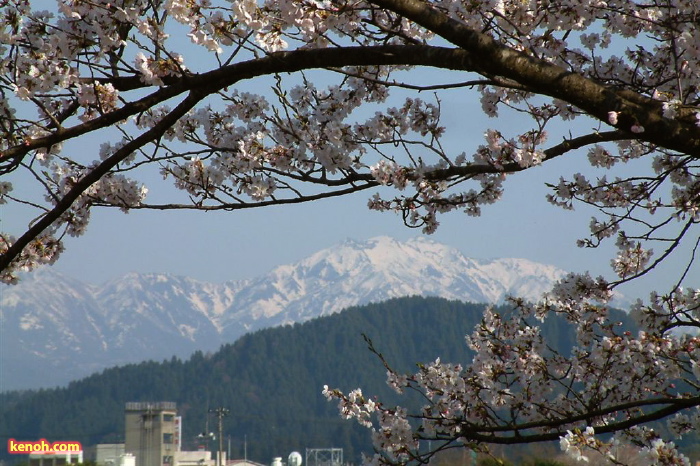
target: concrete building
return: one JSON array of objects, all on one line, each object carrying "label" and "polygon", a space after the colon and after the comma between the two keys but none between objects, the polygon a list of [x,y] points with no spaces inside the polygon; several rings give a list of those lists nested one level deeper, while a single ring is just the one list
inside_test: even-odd
[{"label": "concrete building", "polygon": [[29,466],[61,466],[79,463],[83,463],[83,451],[47,453],[30,453],[28,462]]},{"label": "concrete building", "polygon": [[126,403],[125,414],[125,452],[135,456],[135,466],[175,466],[174,457],[179,450],[181,433],[180,424],[181,420],[177,416],[176,403],[172,402],[163,401],[159,402],[132,402]]},{"label": "concrete building", "polygon": [[200,450],[196,451],[180,451],[175,454],[175,466],[216,466],[216,461],[212,456],[211,452],[206,450]]},{"label": "concrete building", "polygon": [[89,461],[92,460],[99,466],[118,466],[120,459],[125,453],[125,445],[121,443],[119,444],[100,444],[90,447],[85,448],[85,459]]},{"label": "concrete building", "polygon": [[125,453],[125,446],[124,442],[119,444],[97,444],[97,445],[85,448],[85,459],[87,462],[94,461],[97,466],[135,466],[135,458],[133,454]]},{"label": "concrete building", "polygon": [[227,461],[226,466],[265,466],[265,465],[250,460],[244,459],[238,459],[234,460],[231,460]]}]

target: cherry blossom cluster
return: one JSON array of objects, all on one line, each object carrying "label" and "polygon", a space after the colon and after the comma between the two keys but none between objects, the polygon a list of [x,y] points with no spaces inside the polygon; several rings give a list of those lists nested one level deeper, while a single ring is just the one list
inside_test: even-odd
[{"label": "cherry blossom cluster", "polygon": [[[609,294],[591,278],[571,275],[563,280],[549,298],[536,305],[513,299],[513,310],[487,309],[481,323],[466,340],[475,355],[467,367],[438,360],[421,366],[416,374],[399,374],[389,369],[387,383],[401,394],[409,388],[421,392],[428,401],[418,413],[407,415],[421,420],[420,429],[394,445],[404,449],[422,440],[437,442],[465,444],[487,440],[494,443],[507,434],[555,437],[559,432],[561,448],[576,459],[586,461],[593,452],[615,459],[616,445],[622,441],[642,446],[637,455],[649,464],[687,464],[687,458],[677,453],[672,443],[665,442],[651,430],[642,436],[634,431],[622,431],[621,436],[605,442],[595,435],[597,428],[605,429],[639,414],[635,407],[636,400],[643,406],[648,398],[679,400],[694,394],[678,392],[676,384],[688,380],[688,373],[697,372],[698,339],[687,335],[679,338],[653,328],[633,335],[609,319],[606,307],[600,301],[609,299]],[[574,325],[578,345],[568,357],[547,345],[540,332],[537,321],[549,318],[554,314],[563,314]],[[671,427],[679,436],[694,429],[696,423],[685,413],[668,420]],[[328,397],[339,399],[347,412],[348,397],[337,390],[324,390]],[[400,464],[402,459],[385,456],[373,460],[389,464]],[[375,403],[377,413],[394,413],[381,404]],[[598,414],[585,418],[592,405]],[[376,426],[382,426],[381,416],[377,415]],[[588,423],[570,421],[580,417]],[[377,429],[365,419],[363,425]],[[385,445],[380,451],[392,451]],[[590,293],[598,287],[602,291]],[[411,459],[422,457],[416,453]]]},{"label": "cherry blossom cluster", "polygon": [[[319,168],[343,177],[366,167],[377,184],[404,189],[411,185],[419,195],[386,200],[376,197],[369,203],[372,209],[404,212],[407,225],[424,227],[424,231],[431,232],[438,226],[437,214],[462,207],[474,215],[478,214],[480,204],[491,203],[500,198],[501,176],[480,176],[482,190],[463,193],[447,193],[448,183],[428,179],[424,174],[453,164],[439,148],[438,142],[444,130],[440,123],[439,106],[419,99],[407,99],[402,107],[391,107],[362,122],[351,124],[343,120],[352,116],[352,110],[365,101],[381,101],[386,97],[383,93],[357,87],[361,83],[355,78],[349,87],[332,86],[326,90],[318,89],[311,83],[279,91],[279,103],[290,118],[281,119],[279,110],[259,95],[234,91],[225,98],[230,103],[223,112],[209,108],[193,111],[175,125],[165,137],[185,142],[200,143],[204,141],[217,152],[215,157],[195,157],[183,163],[171,159],[162,170],[163,176],[175,178],[175,185],[204,201],[219,195],[246,194],[255,200],[269,199],[279,189],[289,189],[283,176],[297,172],[311,172]],[[437,158],[435,164],[427,165],[430,153],[423,154],[422,162],[411,166],[400,166],[383,152],[385,146],[392,146],[401,140],[409,156],[413,156],[414,147],[431,147]],[[143,127],[153,127],[169,110],[169,106],[144,114],[138,122]],[[367,146],[380,157],[377,163],[368,167],[358,160],[368,151]],[[408,139],[414,134],[420,139]]]},{"label": "cherry blossom cluster", "polygon": [[625,433],[627,438],[632,442],[643,445],[638,459],[643,462],[648,464],[689,466],[690,462],[688,458],[677,453],[673,442],[667,442],[660,438],[657,433],[650,429],[645,427],[634,427]]},{"label": "cherry blossom cluster", "polygon": [[366,399],[362,394],[361,389],[357,389],[350,392],[346,395],[342,395],[339,391],[332,389],[325,385],[322,394],[329,400],[336,398],[340,398],[339,408],[343,416],[347,419],[355,418],[362,426],[368,427],[372,427],[371,417],[377,410],[378,406],[374,401]]},{"label": "cherry blossom cluster", "polygon": [[593,427],[588,427],[583,431],[576,429],[572,432],[570,429],[565,436],[561,437],[560,443],[561,449],[574,459],[581,462],[588,462],[588,458],[585,453],[586,450],[593,450],[598,451],[600,447],[599,441],[594,437],[595,431]]},{"label": "cherry blossom cluster", "polygon": [[527,168],[541,163],[544,157],[543,152],[537,148],[545,142],[547,136],[545,132],[538,132],[532,131],[521,135],[516,139],[507,139],[498,131],[492,130],[488,130],[485,136],[488,145],[479,147],[475,159],[477,162],[491,165],[500,170],[504,170],[504,165],[510,162],[514,162],[522,168]]},{"label": "cherry blossom cluster", "polygon": [[115,109],[119,106],[118,95],[118,91],[116,91],[111,83],[103,84],[96,83],[92,84],[79,84],[77,87],[77,96],[80,107],[85,109],[83,114],[79,117],[82,121],[86,121],[95,118],[97,115],[107,113]]},{"label": "cherry blossom cluster", "polygon": [[[39,235],[26,247],[22,251],[21,255],[16,261],[12,269],[4,270],[0,273],[0,278],[3,283],[14,284],[18,283],[19,279],[17,273],[31,270],[40,265],[49,265],[55,263],[61,253],[64,249],[63,243],[57,238],[52,233]],[[0,237],[0,254],[5,253],[9,247],[16,241],[15,237],[2,234]]]},{"label": "cherry blossom cluster", "polygon": [[148,57],[142,53],[138,53],[134,60],[135,67],[139,70],[141,79],[144,83],[152,85],[161,86],[165,85],[162,78],[169,76],[180,76],[186,69],[183,63],[184,59],[181,55],[177,54],[169,58],[163,59],[157,59],[152,57]]},{"label": "cherry blossom cluster", "polygon": [[[649,332],[659,333],[678,327],[696,327],[700,321],[700,290],[690,288],[686,289],[676,288],[672,293],[664,295],[655,292],[651,293],[649,303],[645,303],[640,300],[631,308],[631,314],[642,328]],[[692,361],[696,361],[695,357]]]}]

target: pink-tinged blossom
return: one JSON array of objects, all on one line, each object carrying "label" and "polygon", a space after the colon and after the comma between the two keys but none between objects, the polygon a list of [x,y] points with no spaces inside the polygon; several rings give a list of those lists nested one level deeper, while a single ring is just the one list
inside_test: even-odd
[{"label": "pink-tinged blossom", "polygon": [[641,247],[641,243],[631,244],[626,242],[620,245],[620,251],[617,256],[612,262],[612,268],[621,278],[625,278],[631,275],[637,274],[644,270],[653,254],[653,250],[646,250]]},{"label": "pink-tinged blossom", "polygon": [[576,461],[587,463],[590,461],[587,455],[596,449],[596,442],[594,436],[594,429],[589,426],[583,431],[577,429],[574,431],[569,430],[565,436],[561,437],[560,442],[560,448],[570,457]]},{"label": "pink-tinged blossom", "polygon": [[11,192],[13,188],[12,183],[4,181],[3,181],[1,182],[0,183],[0,206],[1,204],[5,204],[7,203],[6,196]]},{"label": "pink-tinged blossom", "polygon": [[673,119],[677,116],[678,112],[678,108],[681,103],[677,101],[665,102],[662,105],[662,113],[664,118]]}]

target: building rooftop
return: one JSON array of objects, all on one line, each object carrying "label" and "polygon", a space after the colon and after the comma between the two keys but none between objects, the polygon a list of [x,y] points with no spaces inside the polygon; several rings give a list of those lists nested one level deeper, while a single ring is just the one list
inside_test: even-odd
[{"label": "building rooftop", "polygon": [[176,410],[176,402],[164,401],[160,401],[158,402],[127,402],[125,407],[126,411],[133,411],[156,410]]}]

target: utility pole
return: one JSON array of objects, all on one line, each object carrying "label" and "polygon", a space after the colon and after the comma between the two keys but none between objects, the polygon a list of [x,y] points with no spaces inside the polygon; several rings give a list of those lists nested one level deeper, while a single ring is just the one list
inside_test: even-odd
[{"label": "utility pole", "polygon": [[217,458],[217,466],[224,466],[222,461],[223,449],[223,418],[229,414],[229,409],[222,407],[217,407],[209,410],[210,413],[214,413],[218,419],[218,432],[219,444]]}]

